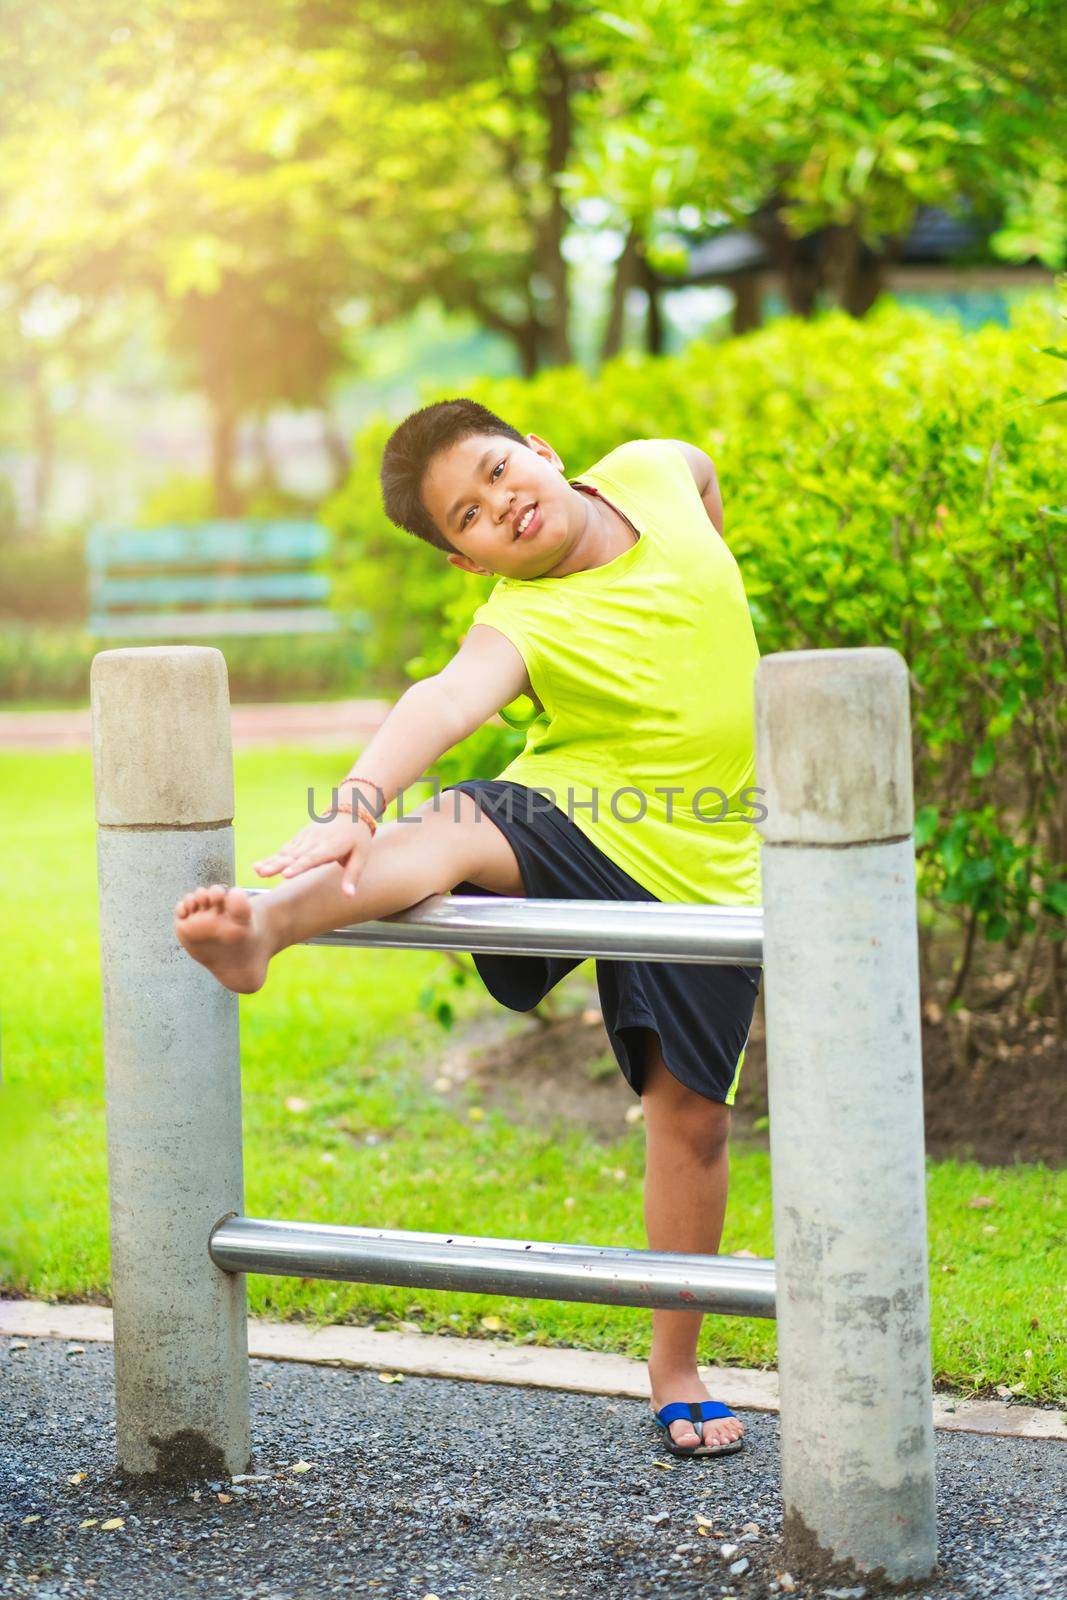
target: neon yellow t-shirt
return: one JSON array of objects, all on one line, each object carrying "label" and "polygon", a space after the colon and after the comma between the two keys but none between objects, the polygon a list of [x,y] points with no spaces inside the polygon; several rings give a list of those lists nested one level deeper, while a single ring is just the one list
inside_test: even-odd
[{"label": "neon yellow t-shirt", "polygon": [[497,776],[543,791],[603,853],[661,901],[728,905],[761,903],[759,837],[752,820],[761,816],[755,784],[753,680],[759,654],[738,564],[708,518],[684,454],[669,440],[640,440],[623,444],[574,480],[595,487],[630,520],[641,537],[602,567],[530,580],[501,577],[470,621],[495,627],[518,648],[543,711],[527,722],[525,747]]}]

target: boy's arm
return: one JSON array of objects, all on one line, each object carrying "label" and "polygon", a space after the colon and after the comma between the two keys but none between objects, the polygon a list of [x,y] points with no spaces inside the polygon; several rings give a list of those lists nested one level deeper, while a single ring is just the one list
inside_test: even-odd
[{"label": "boy's arm", "polygon": [[[376,809],[387,807],[395,797],[423,775],[436,760],[522,693],[532,692],[523,658],[510,640],[489,625],[472,625],[456,655],[439,672],[411,685],[397,701],[352,766],[364,783],[356,785]],[[339,794],[350,795],[351,785],[341,785]],[[380,804],[374,786],[382,792]]]},{"label": "boy's arm", "polygon": [[723,510],[721,494],[713,462],[705,452],[692,444],[677,440],[670,440],[686,457],[708,516],[717,533],[723,535]]}]

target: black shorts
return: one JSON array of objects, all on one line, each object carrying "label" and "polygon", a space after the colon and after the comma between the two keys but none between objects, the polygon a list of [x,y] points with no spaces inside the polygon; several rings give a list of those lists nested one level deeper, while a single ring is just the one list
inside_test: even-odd
[{"label": "black shorts", "polygon": [[[762,972],[760,966],[597,959],[597,984],[606,1032],[622,1073],[637,1095],[642,1093],[643,1043],[639,1029],[657,1031],[665,1064],[677,1080],[708,1099],[733,1105]],[[502,830],[515,851],[528,898],[609,899],[660,902],[600,851],[564,811],[539,797],[538,808],[529,807],[530,788],[508,780],[473,779],[446,786],[473,795],[485,818]],[[538,1004],[584,958],[471,953],[478,972],[491,996],[509,1009],[526,1012]],[[454,895],[488,896],[493,892],[465,881],[451,890]]]}]

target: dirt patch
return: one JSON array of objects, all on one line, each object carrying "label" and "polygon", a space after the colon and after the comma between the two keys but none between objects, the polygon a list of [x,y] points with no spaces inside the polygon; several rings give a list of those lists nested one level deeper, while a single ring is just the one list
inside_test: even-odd
[{"label": "dirt patch", "polygon": [[[984,998],[991,1008],[945,1012],[938,998],[925,1000],[922,1033],[927,1150],[934,1157],[972,1158],[987,1166],[1040,1161],[1061,1167],[1067,1159],[1063,1129],[1067,1128],[1067,1044],[1056,1040],[1051,1019],[1031,1015],[1015,1023],[997,1004],[1001,985],[994,982]],[[434,1064],[435,1079],[477,1088],[480,1103],[518,1121],[550,1132],[580,1127],[605,1144],[623,1136],[641,1106],[620,1073],[600,1017],[595,986],[574,975],[555,990],[554,1009],[542,1019],[494,1008],[458,1030]],[[763,997],[760,993],[742,1072],[734,1123],[735,1137],[766,1141],[767,1092]]]},{"label": "dirt patch", "polygon": [[[1064,1132],[1067,1127],[1067,1049],[1041,1030],[1040,1022],[1027,1041],[1008,1046],[988,1020],[971,1017],[970,1022],[923,1022],[922,1035],[926,1145],[930,1156],[973,1159],[987,1166],[1042,1161],[1054,1166],[1065,1164]],[[766,1061],[761,997],[743,1070],[738,1099],[738,1113],[750,1122],[768,1115]],[[961,1053],[971,1058],[961,1066]]]},{"label": "dirt patch", "polygon": [[554,1008],[543,1014],[518,1014],[496,1007],[461,1026],[435,1061],[428,1085],[450,1083],[476,1089],[479,1103],[523,1124],[542,1127],[547,1134],[581,1127],[602,1143],[614,1142],[627,1131],[627,1113],[641,1104],[622,1076],[610,1046],[599,1009],[596,987],[572,976],[557,988]]}]

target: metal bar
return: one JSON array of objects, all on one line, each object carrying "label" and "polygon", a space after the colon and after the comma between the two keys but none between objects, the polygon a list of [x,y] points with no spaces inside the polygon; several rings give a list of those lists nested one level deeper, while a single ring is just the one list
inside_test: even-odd
[{"label": "metal bar", "polygon": [[[443,949],[523,955],[553,955],[698,963],[762,965],[763,913],[759,906],[724,907],[654,902],[541,899],[496,896],[434,895],[399,913],[333,930],[303,941],[309,945]],[[271,891],[249,887],[244,891],[251,896]]]},{"label": "metal bar", "polygon": [[327,1225],[231,1216],[217,1224],[210,1235],[209,1253],[216,1266],[227,1272],[306,1277],[444,1290],[667,1309],[700,1310],[728,1316],[775,1317],[775,1264],[768,1259],[653,1252],[642,1250]]}]

